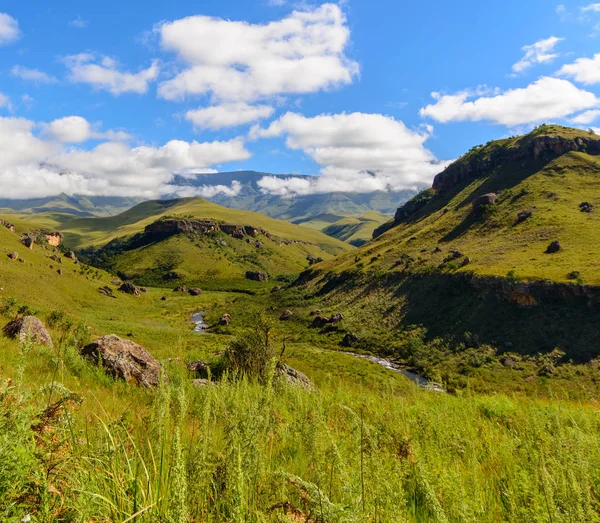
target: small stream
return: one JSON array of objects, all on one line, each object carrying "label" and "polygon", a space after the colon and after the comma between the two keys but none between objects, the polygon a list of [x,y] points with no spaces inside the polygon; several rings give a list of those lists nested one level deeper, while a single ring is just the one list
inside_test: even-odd
[{"label": "small stream", "polygon": [[345,354],[364,359],[382,366],[391,371],[400,373],[418,385],[418,386],[431,391],[444,393],[447,391],[438,384],[418,374],[408,371],[391,361],[384,358],[371,355],[365,355],[348,352],[345,352]]},{"label": "small stream", "polygon": [[190,321],[195,324],[194,332],[202,334],[206,334],[208,327],[207,322],[206,324],[204,316],[206,311],[199,311],[191,316]]}]

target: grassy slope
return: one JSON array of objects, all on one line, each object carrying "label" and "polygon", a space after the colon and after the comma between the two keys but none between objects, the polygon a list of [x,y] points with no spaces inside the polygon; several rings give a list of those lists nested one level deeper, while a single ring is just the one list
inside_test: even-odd
[{"label": "grassy slope", "polygon": [[[501,352],[512,350],[530,354],[558,347],[577,359],[588,361],[599,354],[592,308],[550,304],[526,309],[497,299],[493,293],[484,293],[455,279],[462,273],[525,280],[547,280],[576,283],[571,273],[578,271],[580,283],[600,285],[600,216],[597,211],[586,213],[580,211],[579,204],[585,200],[599,207],[600,201],[600,158],[582,152],[569,152],[546,163],[542,161],[502,165],[485,177],[467,182],[433,199],[417,213],[357,251],[325,262],[316,267],[318,275],[310,292],[319,291],[354,319],[349,327],[363,332],[365,338],[376,333],[373,349],[381,350],[394,345],[399,336],[385,337],[385,331],[397,332],[412,324],[425,324],[429,337],[461,337],[467,331],[477,333],[482,342],[490,343]],[[494,191],[499,197],[497,204],[481,216],[473,216],[471,203],[477,196]],[[471,152],[459,161],[466,161],[474,154],[484,155],[497,147],[517,147],[533,138],[529,136],[493,142],[482,149]],[[581,137],[585,132],[547,126],[542,132]],[[443,262],[456,249],[472,261],[461,269],[462,257],[455,262]],[[559,240],[564,250],[555,254],[545,254],[546,248],[553,240]],[[517,224],[517,214],[524,210],[532,211],[532,218]]]},{"label": "grassy slope", "polygon": [[[227,209],[200,198],[145,202],[119,215],[106,218],[69,218],[63,214],[14,215],[6,217],[18,224],[21,231],[42,225],[48,228],[58,229],[65,235],[65,245],[71,248],[100,247],[118,237],[127,237],[142,231],[144,227],[166,214],[204,219],[209,218],[236,225],[249,225],[266,230],[277,238],[298,240],[302,243],[280,244],[275,238],[271,239],[261,235],[256,239],[264,246],[259,249],[252,243],[229,237],[223,234],[212,237],[191,238],[181,235],[119,254],[113,260],[110,268],[144,285],[163,285],[162,274],[176,269],[184,278],[176,284],[203,286],[234,287],[244,280],[246,271],[264,271],[272,276],[297,274],[308,266],[307,257],[324,258],[351,250],[351,246],[319,232],[251,212]],[[258,287],[248,282],[244,282],[245,287]],[[161,269],[167,262],[171,264],[168,269]]]},{"label": "grassy slope", "polygon": [[341,215],[329,214],[319,215],[309,220],[299,223],[303,226],[322,231],[326,234],[355,246],[360,246],[369,241],[372,237],[374,230],[382,224],[389,220],[390,216],[374,211],[370,211],[355,215]]},{"label": "grassy slope", "polygon": [[261,227],[273,234],[285,238],[301,240],[317,244],[334,254],[350,250],[343,243],[330,238],[323,234],[313,232],[287,222],[273,219],[255,212],[234,210],[217,205],[200,198],[187,198],[178,200],[145,202],[121,214],[109,218],[87,219],[76,219],[67,224],[64,230],[67,243],[77,248],[91,246],[103,245],[115,237],[126,236],[142,231],[144,227],[166,214],[192,216],[196,218],[209,218],[228,223]]},{"label": "grassy slope", "polygon": [[[357,254],[343,258],[329,268],[338,273],[361,263],[368,264],[373,256],[382,255],[369,268],[402,271],[402,266],[392,270],[389,266],[403,254],[414,257],[422,267],[437,267],[452,250],[457,249],[473,262],[459,271],[485,275],[505,276],[511,270],[521,279],[549,279],[555,281],[569,281],[568,274],[578,270],[585,283],[600,284],[600,273],[597,262],[600,252],[600,215],[596,212],[584,213],[578,208],[581,202],[587,201],[595,205],[600,204],[600,158],[583,153],[570,152],[545,164],[541,163],[519,168],[511,164],[485,178],[477,179],[448,197],[434,200],[405,223],[393,228]],[[475,219],[472,213],[471,202],[478,196],[490,192],[498,192],[499,200],[490,215]],[[564,250],[554,255],[544,254],[547,247],[552,240],[559,240]],[[529,209],[534,215],[523,223],[517,223],[517,213]],[[433,252],[438,245],[442,252]]]}]

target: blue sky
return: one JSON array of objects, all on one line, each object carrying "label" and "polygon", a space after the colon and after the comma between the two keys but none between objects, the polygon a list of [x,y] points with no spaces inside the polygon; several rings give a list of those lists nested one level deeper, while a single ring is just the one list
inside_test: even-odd
[{"label": "blue sky", "polygon": [[524,131],[541,122],[555,122],[588,128],[600,123],[600,54],[600,4],[543,0],[485,2],[468,0],[415,2],[349,0],[341,3],[298,3],[282,0],[180,2],[53,2],[4,0],[0,12],[0,180],[4,196],[19,197],[69,193],[153,196],[172,193],[209,195],[219,190],[235,193],[235,187],[173,188],[170,184],[173,173],[248,169],[278,173],[319,174],[313,181],[264,179],[263,190],[279,194],[356,190],[399,189],[425,185],[449,162],[476,144]]}]

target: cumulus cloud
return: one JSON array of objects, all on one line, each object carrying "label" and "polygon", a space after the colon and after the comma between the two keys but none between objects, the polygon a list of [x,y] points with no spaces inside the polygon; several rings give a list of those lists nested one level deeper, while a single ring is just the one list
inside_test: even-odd
[{"label": "cumulus cloud", "polygon": [[13,42],[19,38],[20,34],[19,26],[17,20],[5,13],[0,13],[0,46],[8,44]]},{"label": "cumulus cloud", "polygon": [[271,117],[274,111],[271,106],[265,105],[250,105],[244,102],[238,102],[236,103],[229,103],[188,111],[185,116],[187,120],[191,121],[196,129],[205,129],[216,130],[229,127],[233,127]]},{"label": "cumulus cloud", "polygon": [[[3,189],[3,196],[11,198],[29,198],[53,195],[63,192],[72,194],[95,195],[157,197],[166,194],[178,194],[180,187],[169,185],[178,170],[203,169],[226,162],[244,160],[251,156],[240,139],[202,143],[173,140],[160,147],[144,145],[133,147],[121,142],[106,141],[89,150],[64,145],[61,141],[45,134],[46,128],[40,133],[35,133],[38,126],[35,122],[22,118],[0,118],[0,185]],[[83,139],[86,127],[81,121],[60,119],[61,125],[49,125],[68,142]]]},{"label": "cumulus cloud", "polygon": [[572,78],[576,81],[588,85],[600,83],[600,53],[596,53],[592,58],[579,58],[573,63],[564,65],[557,73],[558,75]]},{"label": "cumulus cloud", "polygon": [[600,12],[600,3],[593,3],[582,7],[581,10],[583,12]]},{"label": "cumulus cloud", "polygon": [[429,117],[443,123],[454,121],[488,121],[509,126],[514,126],[567,117],[581,111],[597,107],[600,101],[593,93],[578,88],[567,80],[549,77],[543,77],[526,87],[509,90],[493,96],[481,96],[473,100],[474,94],[466,91],[451,95],[444,95],[435,92],[431,95],[437,102],[420,109],[421,117]]},{"label": "cumulus cloud", "polygon": [[552,61],[560,55],[553,52],[555,47],[564,38],[558,38],[553,36],[546,39],[541,40],[533,44],[522,47],[524,54],[523,58],[513,65],[512,68],[514,73],[518,73],[522,72],[535,64],[548,63]]},{"label": "cumulus cloud", "polygon": [[25,67],[26,66],[15,65],[11,70],[11,75],[20,78],[24,80],[33,82],[39,84],[49,84],[58,82],[56,78],[42,71],[36,69]]},{"label": "cumulus cloud", "polygon": [[358,65],[346,56],[345,52],[350,36],[345,17],[339,6],[334,4],[324,4],[319,7],[294,12],[286,18],[266,24],[253,24],[203,16],[193,16],[160,25],[157,29],[163,49],[176,53],[186,67],[173,78],[159,84],[159,96],[169,100],[180,100],[192,95],[208,95],[218,102],[250,102],[276,95],[311,93],[350,83],[358,73]]},{"label": "cumulus cloud", "polygon": [[265,138],[286,136],[286,145],[291,149],[303,151],[322,167],[320,176],[309,178],[292,177],[285,179],[265,177],[258,183],[264,192],[282,195],[321,193],[340,191],[369,192],[381,190],[399,190],[418,187],[431,183],[432,177],[445,167],[424,145],[432,131],[431,127],[420,131],[409,130],[402,122],[383,115],[362,113],[322,115],[311,118],[295,113],[287,113],[264,129],[255,126],[251,131],[251,138]]},{"label": "cumulus cloud", "polygon": [[570,119],[571,122],[577,124],[588,124],[592,123],[600,118],[600,110],[590,110],[582,113]]},{"label": "cumulus cloud", "polygon": [[91,85],[96,89],[105,90],[116,96],[126,93],[132,93],[143,94],[147,92],[149,84],[158,78],[159,71],[158,61],[154,61],[147,69],[143,69],[135,73],[131,72],[121,72],[115,59],[105,56],[98,56],[88,53],[82,53],[65,57],[64,62],[69,70],[69,80],[74,83],[83,83]]}]

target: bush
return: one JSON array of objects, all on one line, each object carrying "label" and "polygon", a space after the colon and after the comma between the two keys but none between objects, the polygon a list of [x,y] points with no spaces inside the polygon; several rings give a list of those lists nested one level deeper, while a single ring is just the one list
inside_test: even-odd
[{"label": "bush", "polygon": [[261,380],[265,380],[272,371],[272,362],[275,357],[274,332],[274,323],[273,319],[260,314],[255,320],[253,328],[242,337],[235,339],[230,345],[226,351],[225,356],[225,366],[228,371],[236,373]]}]

